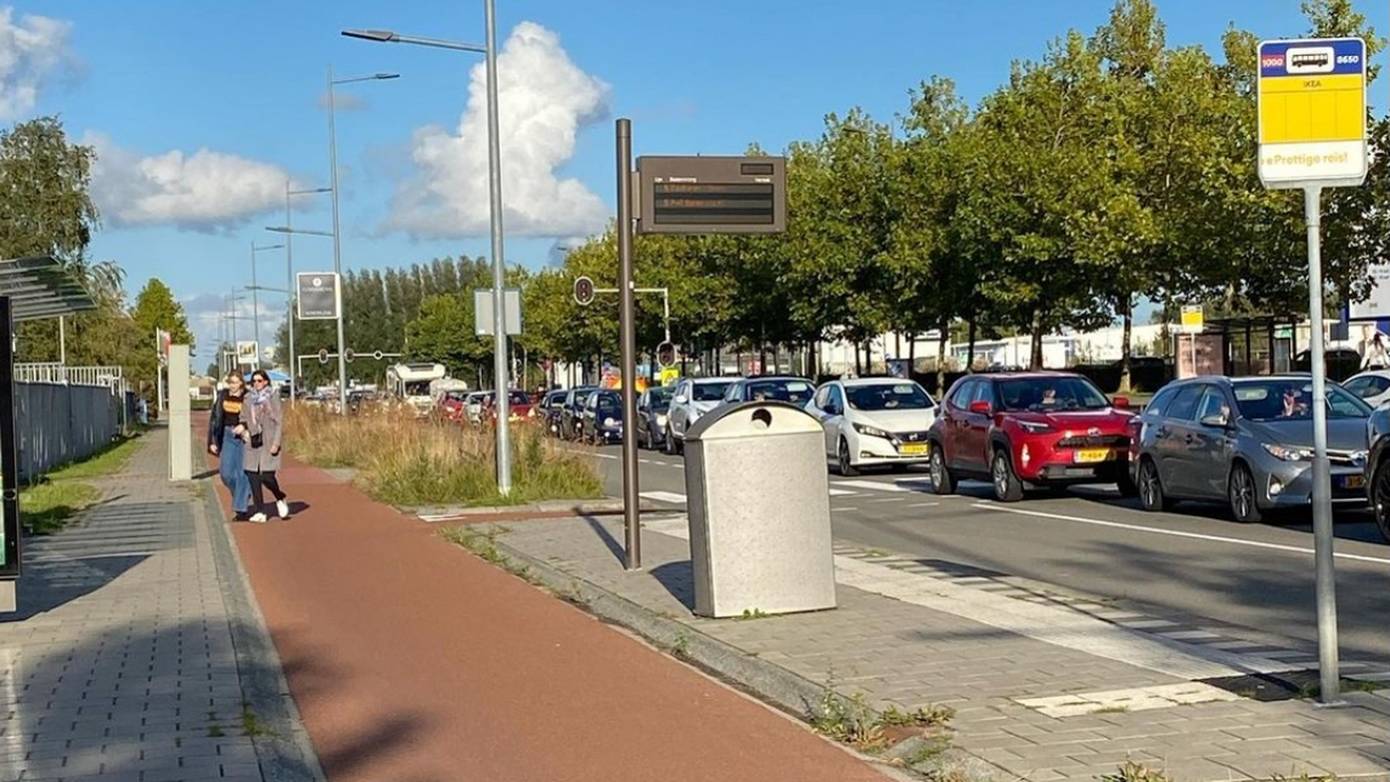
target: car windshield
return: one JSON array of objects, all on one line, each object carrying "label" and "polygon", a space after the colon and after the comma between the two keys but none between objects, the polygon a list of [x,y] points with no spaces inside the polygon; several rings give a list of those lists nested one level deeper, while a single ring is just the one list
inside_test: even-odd
[{"label": "car windshield", "polygon": [[652,410],[663,411],[668,409],[673,394],[672,389],[665,387],[649,389],[649,405]]},{"label": "car windshield", "polygon": [[1003,410],[1041,412],[1075,410],[1096,410],[1108,407],[1109,403],[1105,396],[1086,379],[1079,377],[1058,376],[1002,380],[998,382]]},{"label": "car windshield", "polygon": [[611,414],[620,408],[620,399],[618,395],[613,393],[600,394],[597,398],[597,407],[602,413]]},{"label": "car windshield", "polygon": [[720,383],[698,383],[692,384],[692,395],[693,401],[719,401],[723,396],[730,383],[728,382]]},{"label": "car windshield", "polygon": [[468,395],[464,392],[451,391],[444,394],[445,398],[450,401],[459,402],[464,401]]},{"label": "car windshield", "polygon": [[429,381],[412,381],[404,383],[404,391],[406,396],[425,396],[429,394]]},{"label": "car windshield", "polygon": [[748,380],[746,386],[747,391],[746,398],[751,401],[779,401],[795,403],[803,403],[809,399],[813,392],[812,385],[808,381],[789,379],[779,380]]},{"label": "car windshield", "polygon": [[[1236,383],[1233,390],[1241,416],[1256,421],[1271,421],[1307,419],[1311,417],[1312,387],[1310,382],[1302,380],[1270,380]],[[1327,388],[1327,408],[1329,419],[1368,418],[1373,410],[1366,404],[1338,386],[1329,384]]]},{"label": "car windshield", "polygon": [[848,405],[852,409],[864,411],[901,410],[917,410],[933,408],[933,402],[923,389],[915,383],[906,382],[890,384],[878,384],[859,386],[850,386],[846,388]]}]

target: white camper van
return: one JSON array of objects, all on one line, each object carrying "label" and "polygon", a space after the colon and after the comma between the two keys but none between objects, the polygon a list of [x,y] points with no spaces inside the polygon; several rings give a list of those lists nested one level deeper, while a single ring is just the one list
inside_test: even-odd
[{"label": "white camper van", "polygon": [[431,382],[446,378],[447,372],[444,365],[435,363],[395,364],[386,370],[389,392],[393,399],[411,406],[420,418],[429,415],[434,403],[431,393]]}]

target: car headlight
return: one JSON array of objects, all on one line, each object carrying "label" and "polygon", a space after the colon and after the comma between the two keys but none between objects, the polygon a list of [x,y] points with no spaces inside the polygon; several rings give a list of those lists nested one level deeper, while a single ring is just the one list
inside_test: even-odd
[{"label": "car headlight", "polygon": [[603,422],[603,426],[611,428],[616,424],[615,420],[611,417],[606,417]]},{"label": "car headlight", "polygon": [[1018,424],[1025,432],[1032,434],[1039,434],[1053,431],[1053,427],[1049,424],[1040,422],[1019,421]]},{"label": "car headlight", "polygon": [[1275,444],[1262,443],[1262,447],[1273,456],[1284,461],[1311,461],[1314,455],[1312,449],[1304,447],[1297,447]]},{"label": "car headlight", "polygon": [[885,431],[876,427],[864,424],[854,423],[853,427],[855,431],[863,435],[878,437],[886,439],[890,439],[892,435]]},{"label": "car headlight", "polygon": [[667,414],[663,413],[658,413],[655,420],[658,427],[664,427],[667,422]]}]

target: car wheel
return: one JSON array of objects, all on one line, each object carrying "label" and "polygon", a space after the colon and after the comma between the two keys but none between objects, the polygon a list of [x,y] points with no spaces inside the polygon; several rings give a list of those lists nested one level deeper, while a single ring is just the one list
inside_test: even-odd
[{"label": "car wheel", "polygon": [[955,493],[955,481],[945,461],[943,451],[938,444],[932,442],[928,465],[930,479],[932,483],[934,493],[940,495],[949,495]]},{"label": "car wheel", "polygon": [[1166,511],[1172,509],[1173,501],[1166,497],[1164,492],[1156,465],[1151,459],[1146,458],[1140,462],[1137,489],[1141,505],[1144,510],[1152,512]]},{"label": "car wheel", "polygon": [[1390,541],[1390,465],[1382,464],[1376,470],[1372,484],[1372,502],[1375,522],[1385,540]]},{"label": "car wheel", "polygon": [[1006,448],[997,448],[992,459],[991,476],[996,499],[1001,502],[1017,502],[1023,498],[1023,487],[1013,468]]},{"label": "car wheel", "polygon": [[850,450],[846,439],[842,437],[839,441],[837,452],[837,471],[841,476],[852,477],[859,474],[859,470],[855,468],[852,462]]},{"label": "car wheel", "polygon": [[1231,511],[1237,522],[1244,523],[1255,523],[1262,521],[1263,515],[1256,501],[1256,483],[1250,470],[1246,465],[1238,463],[1233,469],[1228,480],[1228,495]]}]

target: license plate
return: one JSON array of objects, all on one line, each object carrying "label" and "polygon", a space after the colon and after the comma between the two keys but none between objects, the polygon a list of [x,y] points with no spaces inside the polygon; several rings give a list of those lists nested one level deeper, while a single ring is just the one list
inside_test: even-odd
[{"label": "license plate", "polygon": [[1108,460],[1110,453],[1109,449],[1102,448],[1100,449],[1082,449],[1075,452],[1073,462],[1083,464],[1102,462]]},{"label": "license plate", "polygon": [[901,455],[925,455],[929,453],[929,443],[905,443],[899,446],[899,451]]},{"label": "license plate", "polygon": [[1348,489],[1359,489],[1364,488],[1364,476],[1360,475],[1347,475],[1342,478],[1342,487]]}]

